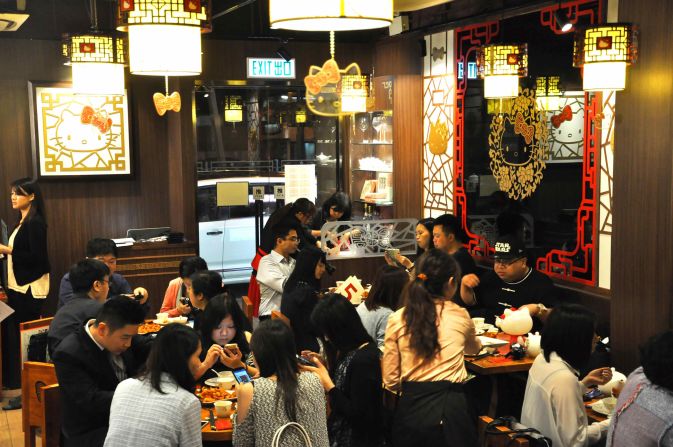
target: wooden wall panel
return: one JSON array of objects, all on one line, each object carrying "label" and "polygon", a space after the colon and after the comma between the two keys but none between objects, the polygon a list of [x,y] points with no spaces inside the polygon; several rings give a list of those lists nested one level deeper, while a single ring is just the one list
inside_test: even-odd
[{"label": "wooden wall panel", "polygon": [[[121,179],[80,180],[72,179],[42,181],[41,185],[46,199],[50,259],[52,264],[51,289],[44,311],[45,315],[53,314],[55,307],[60,279],[72,263],[83,257],[87,240],[93,237],[123,237],[128,228],[162,226],[168,223],[169,204],[167,166],[168,153],[167,146],[166,118],[160,118],[154,113],[151,97],[153,92],[162,89],[163,81],[157,78],[145,77],[131,77],[129,82],[132,143],[134,154],[134,176]],[[15,220],[9,199],[8,185],[13,179],[33,175],[31,136],[29,118],[28,81],[70,81],[70,70],[62,65],[59,42],[32,40],[0,39],[0,54],[4,55],[0,69],[0,96],[4,99],[0,110],[0,217],[9,223]]]},{"label": "wooden wall panel", "polygon": [[617,366],[626,372],[638,365],[637,346],[653,334],[672,327],[673,269],[673,153],[671,149],[673,113],[673,74],[669,57],[673,52],[673,29],[670,25],[670,18],[673,13],[673,3],[655,0],[629,1],[621,0],[619,6],[619,21],[636,23],[640,28],[638,63],[629,69],[626,90],[617,94],[614,169],[614,207],[612,250],[612,300],[611,311],[613,356]]}]

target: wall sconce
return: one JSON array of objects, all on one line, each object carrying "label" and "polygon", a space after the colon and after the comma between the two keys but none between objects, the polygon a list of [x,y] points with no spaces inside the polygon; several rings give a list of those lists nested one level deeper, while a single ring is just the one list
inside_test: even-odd
[{"label": "wall sconce", "polygon": [[124,66],[126,62],[125,53],[125,47],[123,39],[110,34],[96,31],[81,34],[65,34],[62,44],[62,53],[66,60],[65,65],[72,66],[72,88],[75,93],[90,94],[112,94],[123,95],[125,86],[124,77]]},{"label": "wall sconce", "polygon": [[301,31],[339,31],[373,29],[390,26],[393,20],[393,0],[269,0],[269,12],[271,29],[285,29]]},{"label": "wall sconce", "polygon": [[637,28],[630,24],[606,24],[588,28],[583,30],[579,30],[575,33],[574,52],[574,66],[583,68],[583,91],[623,90],[625,86],[626,70],[627,65],[635,63],[637,59]]},{"label": "wall sconce", "polygon": [[242,100],[241,96],[235,96],[226,96],[224,102],[224,118],[225,122],[229,122],[233,123],[242,122],[243,118],[243,113]]},{"label": "wall sconce", "polygon": [[538,106],[543,110],[547,110],[556,109],[556,106],[562,93],[560,89],[560,76],[553,76],[545,77],[541,76],[536,78],[536,98]]},{"label": "wall sconce", "polygon": [[143,75],[166,76],[196,75],[201,73],[201,32],[210,32],[210,4],[208,0],[119,0],[118,11],[118,30],[129,32],[130,70],[132,74]]},{"label": "wall sconce", "polygon": [[367,108],[367,83],[368,79],[367,76],[347,74],[342,76],[341,87],[341,111],[344,113],[350,113],[365,112]]},{"label": "wall sconce", "polygon": [[573,25],[570,20],[569,16],[563,11],[562,6],[562,0],[559,0],[558,7],[553,14],[555,20],[559,29],[560,29],[563,34],[573,29]]},{"label": "wall sconce", "polygon": [[477,53],[477,64],[479,77],[484,79],[484,98],[508,98],[518,96],[519,86],[518,78],[527,76],[528,69],[527,64],[527,44],[516,44],[514,45],[488,45],[480,47]]}]

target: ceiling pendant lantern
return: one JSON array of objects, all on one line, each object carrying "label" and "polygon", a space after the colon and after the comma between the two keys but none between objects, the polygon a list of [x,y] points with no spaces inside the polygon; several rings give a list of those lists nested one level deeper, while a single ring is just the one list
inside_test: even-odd
[{"label": "ceiling pendant lantern", "polygon": [[225,122],[229,122],[233,123],[242,122],[243,118],[243,113],[242,100],[241,96],[233,95],[229,96],[226,96],[224,102],[224,118]]},{"label": "ceiling pendant lantern", "polygon": [[123,39],[103,32],[93,31],[87,33],[65,35],[62,44],[62,53],[66,60],[65,64],[72,66],[72,89],[74,93],[89,94],[124,94],[125,83],[124,82],[125,48]]},{"label": "ceiling pendant lantern", "polygon": [[484,79],[484,98],[509,98],[518,96],[519,88],[519,77],[523,77],[527,76],[528,69],[527,62],[527,44],[498,45],[488,45],[480,47],[477,53],[477,64],[479,77]]},{"label": "ceiling pendant lantern", "polygon": [[347,74],[342,76],[341,83],[341,111],[344,113],[350,113],[365,112],[367,109],[367,90],[368,92],[367,83],[368,79],[367,76],[354,74]]},{"label": "ceiling pendant lantern", "polygon": [[390,26],[393,20],[393,0],[269,0],[269,12],[271,29],[284,29],[302,31],[342,31],[372,29]]},{"label": "ceiling pendant lantern", "polygon": [[118,11],[118,29],[129,33],[129,63],[131,73],[137,75],[170,76],[197,75],[201,73],[201,32],[210,32],[210,4],[208,0],[119,0]]},{"label": "ceiling pendant lantern", "polygon": [[623,90],[625,86],[627,66],[637,61],[637,29],[631,24],[606,24],[580,30],[575,33],[574,58],[574,66],[583,68],[583,91]]}]

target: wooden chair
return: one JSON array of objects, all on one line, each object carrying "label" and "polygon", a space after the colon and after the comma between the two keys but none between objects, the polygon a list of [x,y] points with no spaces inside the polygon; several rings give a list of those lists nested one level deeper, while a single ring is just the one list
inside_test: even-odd
[{"label": "wooden chair", "polygon": [[282,312],[278,310],[275,310],[271,312],[271,319],[278,319],[282,321],[286,324],[291,328],[291,323],[288,317],[283,314],[282,313]]},{"label": "wooden chair", "polygon": [[24,435],[24,446],[29,447],[36,447],[35,438],[37,428],[41,430],[42,447],[59,446],[61,420],[60,399],[54,365],[50,363],[38,362],[24,362],[22,373],[22,420]]},{"label": "wooden chair", "polygon": [[[513,446],[518,447],[529,447],[529,440],[517,438],[515,440],[512,435],[508,435],[504,434],[502,435],[486,434],[486,428],[493,420],[493,418],[486,416],[480,416],[478,422],[479,445],[487,447],[509,447]],[[506,432],[510,430],[507,426],[496,426],[495,429],[502,432]]]},{"label": "wooden chair", "polygon": [[251,301],[248,296],[243,296],[242,299],[242,309],[244,314],[249,321],[252,328],[253,318],[253,314],[254,310],[253,305]]}]

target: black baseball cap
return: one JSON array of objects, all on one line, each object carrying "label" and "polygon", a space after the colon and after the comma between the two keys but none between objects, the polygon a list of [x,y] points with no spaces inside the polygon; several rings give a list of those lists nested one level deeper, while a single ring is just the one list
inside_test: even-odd
[{"label": "black baseball cap", "polygon": [[526,257],[526,250],[523,241],[518,238],[511,236],[503,236],[505,237],[500,237],[496,240],[494,258],[497,260],[512,260]]}]

